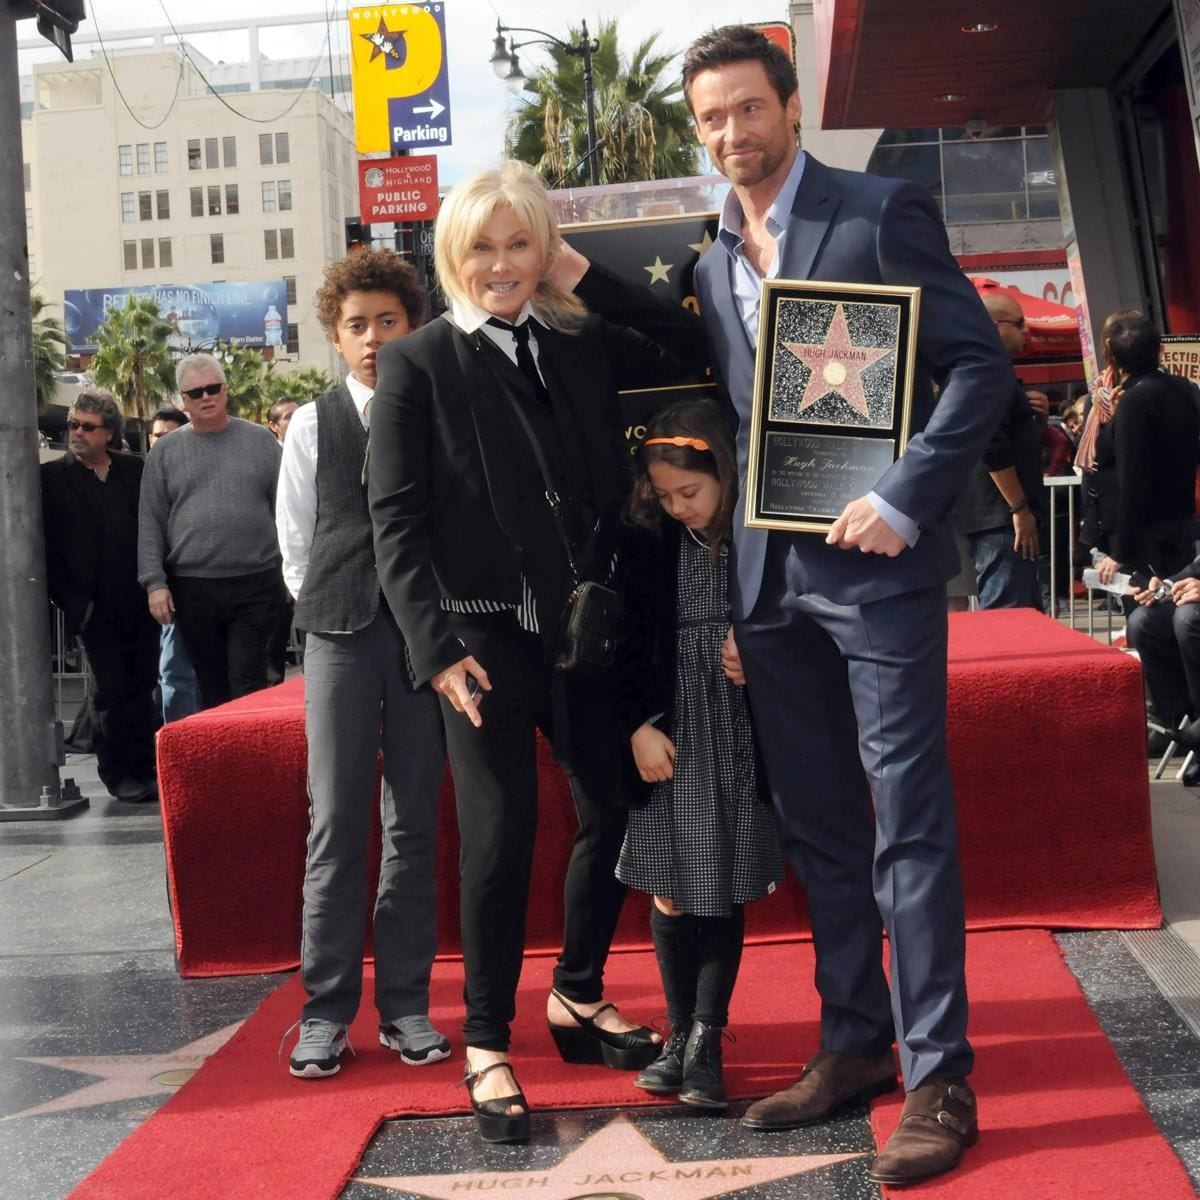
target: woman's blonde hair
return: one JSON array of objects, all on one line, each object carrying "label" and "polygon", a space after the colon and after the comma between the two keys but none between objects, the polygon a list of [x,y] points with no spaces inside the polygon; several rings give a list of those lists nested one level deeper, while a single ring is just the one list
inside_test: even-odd
[{"label": "woman's blonde hair", "polygon": [[548,325],[563,332],[575,332],[581,324],[587,312],[579,299],[547,282],[546,277],[559,253],[558,223],[542,180],[528,164],[508,159],[497,168],[481,171],[457,183],[444,198],[436,223],[434,260],[439,283],[448,301],[474,303],[460,282],[458,273],[479,234],[497,208],[507,205],[532,235],[542,260],[542,278],[531,300],[538,317]]}]

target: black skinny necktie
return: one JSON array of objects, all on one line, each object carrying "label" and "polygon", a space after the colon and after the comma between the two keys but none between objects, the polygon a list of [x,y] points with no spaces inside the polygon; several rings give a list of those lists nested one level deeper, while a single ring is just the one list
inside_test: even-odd
[{"label": "black skinny necktie", "polygon": [[488,319],[488,324],[511,334],[515,340],[517,365],[526,376],[533,387],[536,398],[544,404],[549,405],[549,396],[534,359],[529,344],[531,333],[528,318],[519,325],[511,325],[497,318],[493,317]]}]

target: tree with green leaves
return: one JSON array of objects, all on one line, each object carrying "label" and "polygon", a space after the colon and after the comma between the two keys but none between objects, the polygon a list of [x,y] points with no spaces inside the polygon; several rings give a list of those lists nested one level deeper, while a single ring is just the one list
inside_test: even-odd
[{"label": "tree with green leaves", "polygon": [[280,371],[275,362],[264,360],[258,350],[241,347],[222,347],[217,354],[225,370],[231,414],[263,424],[271,405],[285,395],[300,403],[305,403],[332,389],[333,382],[327,372],[311,367],[297,371]]},{"label": "tree with green leaves", "polygon": [[171,398],[175,390],[175,376],[172,352],[168,340],[176,331],[162,317],[155,301],[149,296],[129,296],[126,306],[111,310],[96,332],[98,350],[91,364],[91,373],[97,384],[110,390],[126,414],[136,416],[145,424],[151,413]]},{"label": "tree with green leaves", "polygon": [[33,354],[37,408],[40,413],[52,402],[57,386],[54,374],[63,370],[66,362],[66,339],[62,323],[47,313],[48,304],[39,292],[33,291],[30,298],[31,304],[33,335]]},{"label": "tree with green leaves", "polygon": [[300,370],[287,371],[279,370],[271,370],[267,377],[266,386],[268,397],[268,406],[285,395],[300,404],[306,403],[331,390],[334,386],[334,381],[328,373],[316,367],[307,367]]},{"label": "tree with green leaves", "polygon": [[[628,59],[619,52],[617,20],[601,20],[597,40],[599,44],[592,57],[597,135],[603,144],[598,152],[600,180],[603,184],[692,176],[698,172],[698,155],[690,117],[673,63],[674,52],[656,52],[657,33],[645,38]],[[552,63],[529,77],[519,108],[508,123],[505,138],[506,155],[531,164],[550,186],[567,174],[567,184],[587,181],[586,167],[571,171],[587,154],[587,125],[582,60],[556,44],[545,47]],[[582,39],[582,30],[572,27],[568,38],[577,45]]]},{"label": "tree with green leaves", "polygon": [[224,369],[229,400],[229,413],[262,424],[273,399],[268,390],[268,379],[274,364],[265,362],[259,350],[241,346],[219,345],[216,354]]}]

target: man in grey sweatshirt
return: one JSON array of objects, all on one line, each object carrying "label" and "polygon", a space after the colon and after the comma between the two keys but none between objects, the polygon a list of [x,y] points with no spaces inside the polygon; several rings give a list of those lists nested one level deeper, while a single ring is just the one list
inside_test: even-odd
[{"label": "man in grey sweatshirt", "polygon": [[183,358],[176,368],[178,388],[191,423],[156,443],[147,458],[140,499],[138,563],[139,581],[147,592],[150,612],[160,624],[176,623],[193,663],[205,709],[267,686],[267,647],[284,598],[274,520],[274,502],[281,446],[266,429],[229,415],[225,376],[220,361],[204,353]]}]

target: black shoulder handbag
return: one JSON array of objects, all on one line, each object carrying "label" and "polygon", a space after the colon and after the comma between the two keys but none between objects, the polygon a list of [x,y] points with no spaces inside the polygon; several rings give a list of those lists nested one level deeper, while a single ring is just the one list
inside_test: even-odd
[{"label": "black shoulder handbag", "polygon": [[597,582],[581,579],[573,553],[562,510],[562,501],[553,484],[539,442],[518,399],[504,381],[497,376],[497,380],[508,398],[529,441],[543,479],[546,499],[553,515],[557,531],[565,551],[573,585],[560,618],[558,638],[555,646],[554,667],[563,671],[610,667],[614,661],[620,617],[620,600],[616,591]]}]

